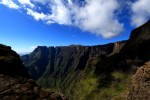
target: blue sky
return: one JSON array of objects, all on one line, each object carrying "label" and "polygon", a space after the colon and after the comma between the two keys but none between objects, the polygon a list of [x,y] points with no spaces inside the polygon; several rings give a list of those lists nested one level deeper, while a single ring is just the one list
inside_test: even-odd
[{"label": "blue sky", "polygon": [[37,45],[44,46],[64,46],[73,44],[90,45],[96,45],[105,44],[110,42],[114,42],[128,39],[130,34],[131,30],[141,25],[147,21],[150,17],[150,9],[149,4],[150,4],[149,0],[0,0],[0,43],[11,46],[13,50],[17,51],[18,53],[31,52]]}]

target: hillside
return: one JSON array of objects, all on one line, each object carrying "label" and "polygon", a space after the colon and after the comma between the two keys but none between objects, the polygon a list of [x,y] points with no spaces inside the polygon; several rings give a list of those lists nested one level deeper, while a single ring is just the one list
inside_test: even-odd
[{"label": "hillside", "polygon": [[0,45],[0,73],[3,74],[13,75],[17,76],[19,76],[17,75],[22,76],[27,78],[28,77],[29,79],[29,76],[27,71],[23,65],[18,54],[10,49],[12,48],[1,44]]},{"label": "hillside", "polygon": [[41,87],[36,84],[34,80],[30,79],[30,77],[27,71],[23,65],[18,54],[14,51],[10,49],[12,48],[1,44],[0,45],[0,100],[43,100],[41,99],[48,100],[65,100],[65,98],[62,94],[54,92],[49,92],[47,91],[42,89]]},{"label": "hillside", "polygon": [[[23,56],[21,58],[29,72],[32,78],[36,80],[39,85],[46,88],[52,88],[58,91],[62,91],[71,100],[108,100],[112,99],[117,100],[125,100],[132,91],[130,91],[129,87],[131,83],[131,76],[135,73],[139,66],[143,65],[145,63],[150,60],[150,46],[149,48],[150,36],[149,34],[150,30],[150,21],[132,31],[129,40],[125,41],[96,46],[86,46],[76,45],[57,47],[37,47],[31,54]],[[128,98],[132,100],[132,95]]]},{"label": "hillside", "polygon": [[[43,47],[39,46],[29,55],[22,56],[22,59],[32,78],[36,80],[38,84],[42,86],[42,87],[49,88],[65,93],[69,99],[87,99],[90,94],[92,95],[91,98],[95,99],[98,97],[94,96],[95,94],[100,95],[94,92],[99,92],[101,89],[99,81],[102,80],[105,80],[105,76],[100,79],[100,78],[96,70],[99,67],[95,67],[100,63],[96,63],[100,61],[98,60],[104,60],[108,58],[109,56],[117,54],[124,45],[125,45],[126,41],[121,41],[123,42],[110,43],[110,44],[95,46],[76,46],[54,47]],[[119,72],[114,72],[113,74],[115,78],[116,78],[120,77],[117,75],[121,75],[120,78],[122,79],[127,76],[127,77],[130,75],[123,74]],[[107,72],[104,68],[100,70],[105,72],[103,73],[106,75],[113,69],[109,68],[108,67]],[[115,81],[114,85],[120,85],[124,82],[124,81],[122,81],[118,84]],[[116,95],[118,92],[116,93],[114,94],[110,94],[110,96],[106,97],[108,100],[112,95]],[[115,87],[113,91],[117,92],[117,88],[116,90]],[[102,83],[100,84],[105,84],[105,81]],[[119,92],[123,90],[122,89],[122,87],[121,89]],[[114,86],[110,86],[109,90],[110,88]],[[111,57],[107,59],[111,59]],[[127,80],[129,79],[125,80],[125,81],[129,81]],[[122,85],[126,85],[126,83]],[[107,66],[109,63],[108,61]],[[105,91],[104,94],[105,96]]]}]

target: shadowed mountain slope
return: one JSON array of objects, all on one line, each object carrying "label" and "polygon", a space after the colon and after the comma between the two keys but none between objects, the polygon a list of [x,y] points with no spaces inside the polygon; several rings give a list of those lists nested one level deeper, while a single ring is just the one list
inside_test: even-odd
[{"label": "shadowed mountain slope", "polygon": [[[21,58],[29,72],[32,78],[36,80],[38,84],[39,84],[43,87],[50,88],[54,88],[59,91],[63,91],[71,100],[99,100],[108,100],[112,99],[117,100],[126,100],[128,93],[129,89],[128,88],[131,81],[131,77],[138,67],[142,65],[146,62],[150,60],[150,21],[132,31],[129,40],[125,41],[96,46],[86,46],[76,45],[57,47],[37,47],[31,54],[23,56]],[[133,95],[129,96],[132,98]]]},{"label": "shadowed mountain slope", "polygon": [[146,62],[150,60],[150,21],[148,21],[148,22],[141,26],[137,28],[132,31],[129,39],[123,48],[122,48],[117,56],[118,56],[115,63],[117,64],[114,66],[117,66],[122,69],[130,71],[134,70],[135,71],[137,67],[138,67],[142,65]]},{"label": "shadowed mountain slope", "polygon": [[21,58],[24,63],[30,74],[34,79],[38,79],[43,76],[43,77],[47,77],[51,76],[57,78],[55,77],[60,77],[64,79],[71,71],[76,72],[81,71],[79,70],[84,70],[89,59],[100,56],[107,56],[113,53],[114,53],[118,52],[121,47],[125,44],[125,41],[121,42],[115,43],[106,44],[108,45],[90,46],[82,46],[78,45],[72,46],[52,47],[44,47],[40,46],[35,49],[31,54],[23,56]]},{"label": "shadowed mountain slope", "polygon": [[12,50],[11,51],[11,47],[10,47],[0,44],[0,100],[43,100],[41,99],[48,100],[65,100],[65,98],[62,94],[53,92],[49,92],[44,90],[40,87],[31,79],[29,79],[29,75],[27,71],[23,65],[18,54]]},{"label": "shadowed mountain slope", "polygon": [[[21,58],[33,79],[37,80],[37,83],[43,87],[48,88],[53,88],[63,92],[64,93],[71,99],[79,99],[81,98],[79,94],[75,92],[77,92],[78,88],[83,88],[79,85],[81,80],[85,81],[85,80],[91,72],[91,76],[88,77],[93,77],[95,69],[95,66],[99,59],[107,58],[107,56],[113,55],[119,52],[120,49],[124,46],[126,41],[121,41],[123,42],[112,43],[104,45],[94,46],[86,46],[74,45],[70,46],[54,47],[44,47],[40,46],[35,49],[31,54],[23,56]],[[93,83],[85,83],[89,86],[89,85]],[[94,86],[94,84],[93,84],[94,88],[93,90],[95,89],[97,85]],[[100,83],[94,82],[98,85]],[[93,80],[95,81],[99,78],[95,79]],[[84,87],[83,89],[82,93],[84,91]],[[83,84],[83,82],[80,83],[82,84]]]},{"label": "shadowed mountain slope", "polygon": [[0,45],[0,73],[3,74],[13,75],[26,77],[26,78],[28,77],[29,79],[29,76],[27,71],[23,65],[20,59],[20,56],[15,52],[11,50],[11,47],[5,46],[1,44]]}]

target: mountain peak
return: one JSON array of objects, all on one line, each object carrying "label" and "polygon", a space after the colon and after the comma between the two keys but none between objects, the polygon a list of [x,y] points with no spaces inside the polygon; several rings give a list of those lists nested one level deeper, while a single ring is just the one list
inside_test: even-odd
[{"label": "mountain peak", "polygon": [[140,43],[146,40],[150,40],[150,31],[149,33],[150,27],[150,20],[141,26],[133,30],[131,33],[129,41],[133,41],[137,43]]}]

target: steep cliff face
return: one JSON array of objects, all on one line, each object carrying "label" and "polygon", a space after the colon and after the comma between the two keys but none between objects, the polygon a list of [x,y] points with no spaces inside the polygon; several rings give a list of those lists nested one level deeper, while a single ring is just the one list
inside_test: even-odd
[{"label": "steep cliff face", "polygon": [[150,21],[148,21],[148,22],[141,26],[137,28],[132,31],[129,39],[125,45],[121,50],[118,55],[118,59],[116,60],[116,64],[119,68],[123,67],[126,70],[130,69],[131,71],[131,69],[135,70],[137,67],[142,65],[146,62],[150,60],[150,45],[149,47],[150,41]]},{"label": "steep cliff face", "polygon": [[[29,72],[32,78],[36,79],[38,84],[39,84],[44,87],[49,88],[54,88],[64,92],[66,94],[68,94],[70,99],[79,99],[81,98],[81,94],[83,94],[85,88],[80,85],[84,85],[82,81],[84,81],[87,86],[89,86],[93,83],[94,88],[90,90],[86,90],[91,92],[95,90],[99,83],[98,83],[96,78],[92,78],[95,72],[95,66],[98,60],[101,59],[105,58],[110,55],[115,54],[122,48],[126,41],[121,41],[123,42],[112,43],[104,45],[94,46],[86,46],[76,45],[57,47],[37,47],[31,54],[23,56],[21,58]],[[87,77],[91,77],[94,83],[87,82],[86,78],[89,78]],[[81,93],[76,92],[79,88],[80,89]],[[88,92],[85,93],[89,94]]]},{"label": "steep cliff face", "polygon": [[114,44],[113,43],[102,46],[91,46],[93,47],[87,46],[73,46],[55,47],[48,47],[50,48],[44,47],[38,47],[29,55],[21,56],[22,60],[26,66],[29,70],[29,72],[34,79],[38,79],[43,76],[44,77],[51,76],[56,78],[57,77],[62,77],[62,78],[72,71],[76,72],[77,71],[83,70],[86,66],[87,62],[88,62],[89,58],[101,56],[106,56],[113,52],[114,48]]},{"label": "steep cliff face", "polygon": [[43,90],[31,79],[29,79],[29,75],[27,71],[23,65],[18,54],[12,50],[11,51],[11,47],[10,47],[0,44],[0,100],[43,100],[41,99],[50,100],[65,100],[65,97],[61,94],[60,93],[48,92],[44,90]]},{"label": "steep cliff face", "polygon": [[[44,87],[52,87],[59,90],[64,92],[71,100],[75,100],[79,99],[84,100],[97,100],[97,98],[101,100],[108,100],[112,99],[121,100],[125,100],[128,95],[128,87],[130,83],[130,78],[132,74],[136,71],[138,67],[142,65],[146,62],[150,60],[150,45],[149,47],[150,41],[150,21],[142,26],[132,31],[129,40],[126,41],[113,43],[101,46],[86,46],[74,45],[62,47],[39,47],[35,49],[32,53],[28,55],[22,56],[22,60],[26,66],[30,74],[33,78],[37,80],[37,83]],[[130,98],[137,94],[130,92],[130,93]],[[137,91],[136,90],[133,85],[133,91]]]},{"label": "steep cliff face", "polygon": [[120,52],[121,49],[123,48],[127,41],[122,41],[114,43],[114,46],[113,51],[111,55],[113,55]]},{"label": "steep cliff face", "polygon": [[53,56],[54,52],[53,48],[49,49],[51,50],[50,53],[51,53],[49,56],[49,50],[48,48],[43,46],[43,47],[40,46],[36,48],[33,53],[30,54],[32,55],[28,55],[21,57],[21,58],[23,62],[27,67],[29,69],[29,73],[33,79],[37,79],[38,78],[42,75],[43,75],[43,74],[46,69],[47,64],[48,66],[48,61],[49,57],[53,57],[52,54]]}]

